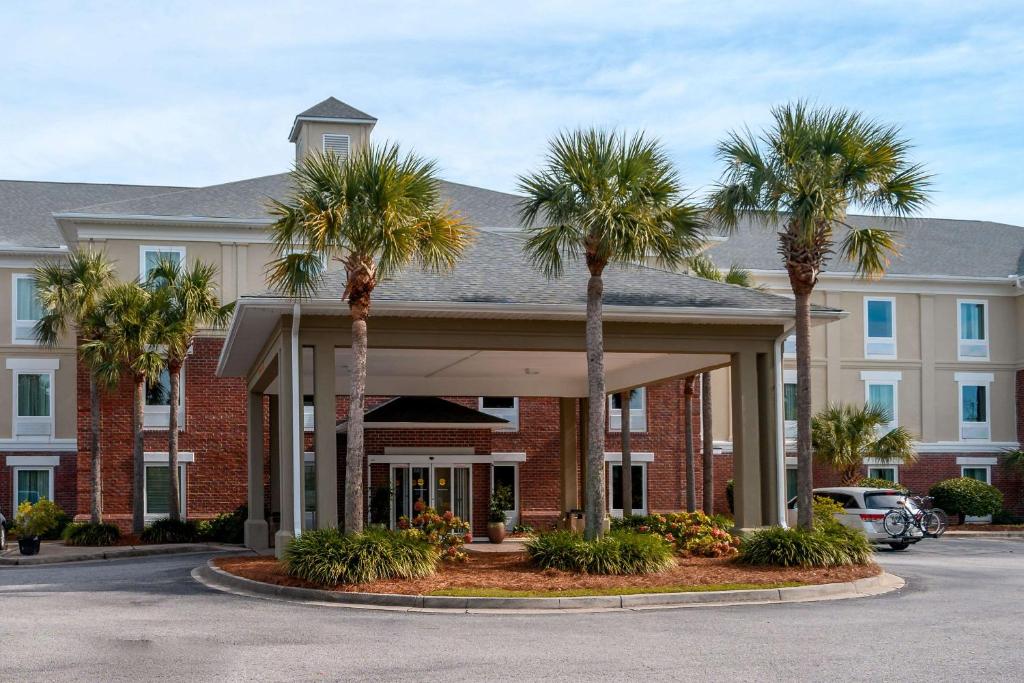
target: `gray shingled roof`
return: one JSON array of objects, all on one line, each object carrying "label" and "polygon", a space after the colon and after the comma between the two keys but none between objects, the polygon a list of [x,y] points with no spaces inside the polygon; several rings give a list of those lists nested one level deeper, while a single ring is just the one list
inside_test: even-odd
[{"label": "gray shingled roof", "polygon": [[[77,212],[92,214],[192,217],[196,216],[261,221],[267,220],[266,206],[269,198],[286,199],[291,189],[288,173],[278,174],[139,199],[100,204],[76,209]],[[441,181],[441,196],[470,223],[482,227],[518,227],[520,223],[518,215],[518,196],[466,185]]]},{"label": "gray shingled roof", "polygon": [[[368,428],[372,428],[374,424],[400,423],[439,424],[456,424],[478,425],[481,430],[508,425],[509,421],[451,401],[437,397],[425,396],[398,396],[364,412],[364,420]],[[340,431],[346,431],[347,419],[336,422]]]},{"label": "gray shingled roof", "polygon": [[[581,260],[567,262],[564,277],[548,280],[529,263],[522,252],[523,237],[517,233],[482,231],[451,274],[436,274],[412,267],[378,285],[373,294],[374,302],[441,302],[445,303],[577,306],[585,308],[588,273]],[[604,273],[604,302],[605,306],[744,309],[758,311],[790,311],[794,307],[791,299],[757,290],[719,283],[648,267],[609,266]],[[345,289],[344,272],[333,270],[328,272],[313,299],[340,300]],[[276,292],[267,292],[257,297],[275,298],[283,296]]]},{"label": "gray shingled roof", "polygon": [[297,115],[302,118],[352,119],[359,119],[369,121],[376,121],[376,118],[341,101],[332,96],[313,106]]},{"label": "gray shingled roof", "polygon": [[[910,275],[980,277],[1001,277],[1024,273],[1024,228],[1012,225],[981,221],[922,218],[909,219],[899,223],[879,217],[853,215],[847,221],[855,227],[882,227],[894,230],[902,247],[901,254],[893,260],[887,272],[891,274]],[[747,222],[723,242],[712,246],[706,254],[720,267],[725,268],[735,264],[752,270],[783,270],[783,263],[777,251],[777,231]],[[853,265],[834,256],[825,270],[833,272],[853,272]]]},{"label": "gray shingled roof", "polygon": [[0,180],[0,249],[4,246],[54,248],[64,243],[52,214],[84,205],[128,199],[183,189],[178,187],[156,186]]}]

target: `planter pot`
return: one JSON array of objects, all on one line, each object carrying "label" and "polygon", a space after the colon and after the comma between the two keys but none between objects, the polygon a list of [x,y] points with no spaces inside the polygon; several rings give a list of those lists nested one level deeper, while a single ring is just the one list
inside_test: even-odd
[{"label": "planter pot", "polygon": [[505,539],[506,533],[505,524],[501,522],[494,523],[489,523],[487,529],[489,541],[495,544],[500,544]]},{"label": "planter pot", "polygon": [[23,538],[19,538],[18,541],[20,554],[28,556],[39,554],[41,541],[39,537]]}]

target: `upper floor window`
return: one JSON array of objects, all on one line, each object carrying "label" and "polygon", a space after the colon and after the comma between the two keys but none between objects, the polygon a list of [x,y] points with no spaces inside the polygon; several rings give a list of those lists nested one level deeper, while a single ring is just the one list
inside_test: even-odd
[{"label": "upper floor window", "polygon": [[797,393],[796,372],[792,370],[784,370],[783,398],[784,418],[784,434],[785,438],[790,439],[796,438],[797,430],[796,422],[797,420]]},{"label": "upper floor window", "polygon": [[958,360],[989,360],[989,344],[987,302],[979,300],[958,300]]},{"label": "upper floor window", "polygon": [[866,297],[865,302],[865,358],[874,358],[893,359],[897,357],[896,347],[895,314],[895,300],[890,297]]},{"label": "upper floor window", "polygon": [[304,431],[307,432],[313,431],[315,426],[315,408],[314,397],[311,395],[303,395],[303,419]]},{"label": "upper floor window", "polygon": [[989,440],[991,436],[990,412],[988,408],[990,401],[990,386],[994,379],[994,375],[990,373],[956,373],[955,378],[958,384],[959,396],[959,411],[960,423],[959,432],[961,440]]},{"label": "upper floor window", "polygon": [[13,295],[13,330],[12,339],[13,343],[32,343],[36,341],[34,327],[43,314],[43,310],[38,298],[34,278],[29,274],[14,274],[12,283]]},{"label": "upper floor window", "polygon": [[[646,431],[646,391],[644,387],[640,387],[630,390],[630,431],[641,432]],[[622,421],[622,410],[621,393],[617,392],[609,396],[608,422],[610,431],[621,431]]]},{"label": "upper floor window", "polygon": [[791,333],[785,340],[783,344],[783,358],[796,358],[796,335]]},{"label": "upper floor window", "polygon": [[[146,382],[146,388],[144,422],[145,428],[158,429],[166,429],[169,425],[170,395],[170,375],[168,369],[164,368],[161,372],[156,382]],[[184,429],[185,375],[183,368],[179,378],[179,430]]]},{"label": "upper floor window", "polygon": [[502,397],[496,396],[487,396],[485,397],[479,397],[478,402],[479,410],[484,413],[507,420],[509,424],[500,431],[517,431],[519,427],[519,405],[518,398],[509,396]]},{"label": "upper floor window", "polygon": [[140,246],[140,266],[139,271],[141,280],[147,279],[152,271],[161,260],[170,260],[178,265],[184,264],[186,251],[184,247],[166,246]]},{"label": "upper floor window", "polygon": [[15,411],[15,438],[26,440],[49,440],[53,435],[53,398],[52,389],[54,372],[50,371],[14,371],[16,392]]},{"label": "upper floor window", "polygon": [[882,433],[887,433],[898,426],[898,384],[902,377],[902,372],[862,371],[861,378],[865,383],[865,404],[884,410],[888,418],[888,423],[881,428]]}]

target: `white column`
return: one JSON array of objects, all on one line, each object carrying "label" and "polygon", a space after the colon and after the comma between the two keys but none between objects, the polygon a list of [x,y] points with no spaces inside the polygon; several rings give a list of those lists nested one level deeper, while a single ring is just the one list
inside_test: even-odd
[{"label": "white column", "polygon": [[761,493],[759,395],[757,376],[757,354],[751,350],[732,354],[731,374],[732,386],[734,488],[735,525],[740,532],[762,526]]},{"label": "white column", "polygon": [[314,348],[314,439],[316,482],[316,516],[317,528],[334,528],[338,527],[337,472],[337,444],[336,423],[337,419],[335,385],[335,350],[333,344],[318,343]]},{"label": "white column", "polygon": [[268,526],[264,516],[264,442],[263,425],[264,417],[262,393],[248,392],[248,423],[247,427],[248,447],[248,495],[247,499],[248,515],[244,525],[244,542],[246,547],[256,550],[268,548]]}]

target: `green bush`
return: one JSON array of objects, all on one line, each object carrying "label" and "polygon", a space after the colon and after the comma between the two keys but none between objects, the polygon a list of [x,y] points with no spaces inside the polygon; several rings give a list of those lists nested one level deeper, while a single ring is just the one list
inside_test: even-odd
[{"label": "green bush", "polygon": [[200,540],[200,532],[197,522],[190,520],[174,520],[167,518],[158,520],[145,527],[141,535],[141,541],[145,543],[193,543]]},{"label": "green bush", "polygon": [[1006,509],[1002,509],[997,513],[993,514],[992,521],[993,524],[1004,525],[1016,525],[1024,523],[1024,519],[1011,511]]},{"label": "green bush", "polygon": [[653,573],[675,565],[672,544],[657,535],[619,530],[592,541],[587,541],[581,535],[568,531],[558,531],[541,534],[526,541],[525,546],[528,557],[536,565],[545,569],[552,568],[570,572],[620,575]]},{"label": "green bush", "polygon": [[116,544],[120,539],[120,531],[116,525],[103,523],[82,522],[69,524],[63,531],[62,536],[65,545],[72,546],[108,546]]},{"label": "green bush", "polygon": [[488,523],[507,523],[507,518],[506,511],[514,507],[513,496],[511,488],[505,485],[500,485],[496,487],[489,500]]},{"label": "green bush", "polygon": [[841,525],[837,525],[826,530],[816,529],[811,531],[795,528],[787,529],[775,527],[754,531],[743,539],[737,559],[739,563],[756,566],[801,567],[831,567],[868,564],[871,560],[872,548],[865,535],[859,531]]},{"label": "green bush", "polygon": [[54,534],[62,531],[62,524],[66,526],[68,518],[61,508],[53,502],[45,498],[40,498],[35,504],[25,501],[20,504],[14,519],[14,530],[19,538],[29,538],[38,537],[46,539],[55,538]]},{"label": "green bush", "polygon": [[700,511],[692,513],[669,513],[613,519],[612,528],[616,530],[626,530],[643,534],[654,534],[673,544],[678,552],[691,556],[710,557],[722,557],[735,554],[740,540],[731,533],[732,520],[719,515],[709,516]]},{"label": "green bush", "polygon": [[228,513],[223,513],[209,520],[204,520],[197,523],[198,539],[211,542],[234,544],[240,544],[244,542],[244,524],[248,515],[247,506],[243,505]]},{"label": "green bush", "polygon": [[291,542],[285,552],[284,564],[289,575],[320,585],[331,586],[342,583],[355,584],[395,578],[411,579],[434,575],[440,556],[440,549],[428,541],[424,533],[418,530],[396,531],[374,528],[355,534],[344,534],[335,529],[310,530],[303,533]]},{"label": "green bush", "polygon": [[858,487],[877,488],[890,489],[899,491],[905,493],[909,491],[907,487],[901,484],[878,478],[864,477],[857,481],[856,486]]},{"label": "green bush", "polygon": [[970,478],[962,477],[942,481],[932,486],[929,491],[929,495],[934,497],[934,505],[951,515],[959,515],[961,524],[966,516],[978,516],[993,515],[999,512],[1003,506],[1003,497],[1001,492],[995,487]]}]

